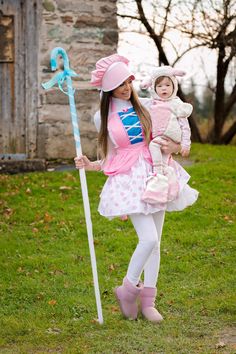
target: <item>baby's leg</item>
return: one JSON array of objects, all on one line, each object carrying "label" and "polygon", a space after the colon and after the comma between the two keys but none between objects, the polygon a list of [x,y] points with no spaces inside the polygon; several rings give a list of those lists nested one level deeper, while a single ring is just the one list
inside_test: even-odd
[{"label": "baby's leg", "polygon": [[164,174],[164,169],[162,157],[161,146],[159,143],[160,139],[158,136],[157,138],[153,139],[149,145],[149,147],[153,162],[153,175],[149,176],[146,182],[146,188],[141,198],[141,200],[147,203],[153,204],[160,203],[166,203],[168,194],[168,178]]},{"label": "baby's leg", "polygon": [[161,149],[161,144],[160,146],[161,139],[160,137],[156,137],[150,142],[149,147],[150,152],[152,157],[153,163],[153,173],[158,173],[163,174],[163,161]]}]

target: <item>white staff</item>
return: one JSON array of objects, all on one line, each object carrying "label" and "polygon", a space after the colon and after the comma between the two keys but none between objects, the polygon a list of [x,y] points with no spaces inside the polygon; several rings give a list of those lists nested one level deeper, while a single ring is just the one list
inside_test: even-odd
[{"label": "white staff", "polygon": [[[50,64],[51,62],[51,70],[54,71],[57,69],[57,58],[60,54],[64,61],[64,71],[57,74],[49,81],[43,84],[42,85],[44,89],[48,89],[52,87],[57,84],[62,91],[69,96],[70,107],[74,138],[76,146],[76,152],[77,156],[81,156],[82,152],[80,138],[80,134],[78,124],[78,120],[77,113],[75,105],[74,94],[75,91],[72,86],[72,81],[71,77],[78,76],[74,71],[70,69],[69,64],[69,60],[66,52],[62,47],[57,47],[52,50]],[[96,301],[98,317],[98,322],[103,325],[103,319],[99,287],[98,280],[96,260],[93,237],[92,225],[87,185],[85,172],[84,168],[79,170],[84,209],[85,214],[86,224],[89,246],[92,269]],[[67,83],[68,91],[64,91],[62,86],[64,81]]]}]

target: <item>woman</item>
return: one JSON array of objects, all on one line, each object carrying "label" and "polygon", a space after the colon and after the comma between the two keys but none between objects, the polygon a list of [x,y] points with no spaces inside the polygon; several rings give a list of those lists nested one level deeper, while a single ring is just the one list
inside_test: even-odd
[{"label": "woman", "polygon": [[[160,263],[160,244],[165,210],[180,210],[194,203],[197,198],[197,192],[190,188],[187,184],[189,176],[178,164],[178,175],[182,188],[178,199],[168,204],[150,204],[143,202],[141,198],[146,186],[146,180],[152,169],[152,162],[148,146],[151,134],[151,122],[149,113],[141,104],[136,93],[133,88],[132,82],[134,78],[128,67],[129,62],[125,57],[115,54],[99,60],[96,64],[96,69],[92,73],[91,84],[101,90],[100,112],[95,113],[95,124],[99,133],[98,139],[99,151],[102,156],[102,161],[91,162],[86,156],[75,157],[76,167],[88,170],[102,170],[108,177],[100,196],[99,210],[100,214],[110,219],[128,214],[138,236],[138,243],[129,263],[126,275],[123,280],[123,284],[115,289],[115,294],[123,314],[127,318],[136,319],[138,314],[137,301],[140,297],[142,315],[148,320],[154,322],[160,322],[163,318],[154,306],[157,291],[156,286]],[[166,139],[163,143],[162,150],[166,153],[180,152],[180,145]],[[144,271],[144,284],[139,280]]]}]

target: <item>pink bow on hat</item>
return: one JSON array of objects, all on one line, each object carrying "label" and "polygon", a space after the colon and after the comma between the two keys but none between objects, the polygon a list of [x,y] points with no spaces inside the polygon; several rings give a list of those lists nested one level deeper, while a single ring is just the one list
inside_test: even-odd
[{"label": "pink bow on hat", "polygon": [[134,75],[130,72],[128,67],[129,61],[128,59],[118,54],[114,54],[107,57],[101,58],[96,64],[96,70],[92,71],[91,75],[91,79],[90,84],[95,87],[104,91],[109,91],[114,89],[117,87],[130,76],[134,79]]}]

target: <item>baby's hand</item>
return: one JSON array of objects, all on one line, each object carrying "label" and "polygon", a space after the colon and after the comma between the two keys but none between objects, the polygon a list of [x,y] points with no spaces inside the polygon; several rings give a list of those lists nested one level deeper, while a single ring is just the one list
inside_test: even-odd
[{"label": "baby's hand", "polygon": [[181,148],[181,152],[180,152],[182,157],[188,157],[190,152],[190,149],[188,148]]}]

